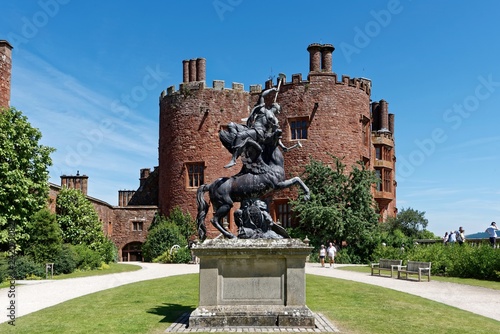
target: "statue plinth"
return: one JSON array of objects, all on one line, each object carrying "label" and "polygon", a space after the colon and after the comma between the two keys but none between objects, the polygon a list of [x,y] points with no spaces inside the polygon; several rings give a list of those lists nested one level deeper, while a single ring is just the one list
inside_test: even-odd
[{"label": "statue plinth", "polygon": [[195,246],[192,250],[200,260],[200,291],[198,308],[192,312],[189,321],[189,327],[259,326],[302,327],[315,328],[314,315],[305,304],[306,295],[305,288],[305,261],[313,248],[297,239],[212,239]]}]

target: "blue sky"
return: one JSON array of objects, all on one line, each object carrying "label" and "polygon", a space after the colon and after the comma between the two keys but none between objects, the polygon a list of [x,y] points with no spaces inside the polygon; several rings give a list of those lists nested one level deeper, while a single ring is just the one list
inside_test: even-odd
[{"label": "blue sky", "polygon": [[117,205],[117,190],[138,188],[139,168],[152,168],[158,164],[158,99],[161,91],[182,81],[182,60],[202,57],[207,59],[207,85],[214,80],[225,80],[227,88],[234,82],[244,83],[246,90],[252,84],[260,84],[279,73],[308,75],[309,58],[306,48],[311,43],[332,43],[336,48],[333,57],[333,71],[340,75],[369,78],[373,81],[372,100],[385,99],[396,119],[397,206],[426,212],[429,223],[428,229],[439,235],[463,225],[467,233],[482,231],[493,221],[500,220],[500,180],[498,176],[500,159],[500,65],[500,44],[499,1],[381,1],[252,1],[247,0],[173,1],[153,0],[149,1],[39,0],[39,1],[1,1],[0,39],[6,39],[14,45],[11,105],[23,111],[33,125],[43,131],[42,143],[58,149],[52,156],[54,165],[50,170],[51,182],[59,184],[61,174],[75,174],[77,170],[89,176],[89,195]]}]

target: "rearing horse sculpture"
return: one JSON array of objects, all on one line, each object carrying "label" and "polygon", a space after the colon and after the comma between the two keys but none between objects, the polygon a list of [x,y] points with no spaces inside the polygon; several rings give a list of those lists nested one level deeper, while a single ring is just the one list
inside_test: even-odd
[{"label": "rearing horse sculpture", "polygon": [[[213,207],[214,213],[211,223],[227,238],[235,238],[236,236],[222,227],[222,219],[229,213],[235,202],[261,197],[273,191],[287,188],[297,184],[301,187],[304,193],[304,199],[308,201],[310,194],[308,188],[298,176],[290,179],[285,179],[284,158],[280,148],[286,151],[300,145],[300,143],[288,148],[283,145],[281,139],[282,129],[277,129],[262,145],[249,138],[244,142],[241,158],[244,165],[239,173],[230,177],[222,177],[209,184],[200,185],[197,192],[198,213],[197,218],[198,232],[200,240],[204,240],[206,236],[205,218],[209,207],[204,197],[204,192],[209,192],[210,201]],[[233,149],[231,144],[236,134],[222,129],[220,136],[221,141],[231,153]]]}]

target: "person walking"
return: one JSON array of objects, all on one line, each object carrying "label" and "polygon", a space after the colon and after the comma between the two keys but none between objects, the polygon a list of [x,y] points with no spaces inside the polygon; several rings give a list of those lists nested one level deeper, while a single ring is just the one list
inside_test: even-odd
[{"label": "person walking", "polygon": [[498,229],[495,222],[492,222],[488,228],[484,231],[488,234],[490,243],[493,248],[495,248],[496,244],[496,236],[497,238],[496,232]]},{"label": "person walking", "polygon": [[330,241],[327,251],[328,259],[329,257],[330,268],[334,268],[334,259],[337,251],[335,246]]},{"label": "person walking", "polygon": [[326,266],[325,265],[325,264],[326,250],[324,245],[321,245],[321,247],[319,253],[320,262],[322,267]]},{"label": "person walking", "polygon": [[464,230],[462,226],[461,225],[456,233],[456,239],[460,246],[461,245],[465,242],[465,240]]},{"label": "person walking", "polygon": [[454,245],[456,241],[456,235],[455,231],[450,231],[448,242],[450,244]]}]

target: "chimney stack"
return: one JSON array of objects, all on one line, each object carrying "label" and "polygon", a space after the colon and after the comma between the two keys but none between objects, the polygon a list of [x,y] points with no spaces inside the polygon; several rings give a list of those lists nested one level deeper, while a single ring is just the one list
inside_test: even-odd
[{"label": "chimney stack", "polygon": [[11,81],[12,59],[12,45],[8,41],[4,40],[0,40],[0,108],[9,108],[10,104]]},{"label": "chimney stack", "polygon": [[384,100],[380,100],[380,130],[385,131],[389,131],[389,126],[388,107],[388,103]]},{"label": "chimney stack", "polygon": [[333,45],[331,44],[323,44],[321,48],[321,52],[322,60],[321,68],[322,72],[328,73],[332,73],[332,54],[335,49]]},{"label": "chimney stack", "polygon": [[88,176],[79,174],[78,170],[76,176],[72,176],[62,175],[61,178],[61,187],[65,187],[69,189],[75,189],[80,190],[83,194],[83,195],[87,196],[88,186]]},{"label": "chimney stack", "polygon": [[309,71],[312,72],[319,72],[321,67],[320,68],[321,58],[321,45],[317,43],[313,43],[308,46],[307,50],[310,54],[310,67]]}]

